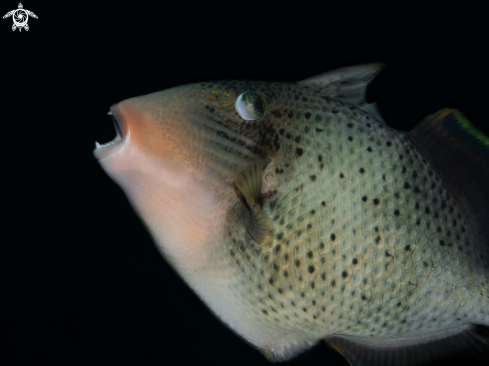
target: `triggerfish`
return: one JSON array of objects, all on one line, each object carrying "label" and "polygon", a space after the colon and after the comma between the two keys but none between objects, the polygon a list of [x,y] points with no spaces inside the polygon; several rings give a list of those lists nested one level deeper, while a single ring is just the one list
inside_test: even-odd
[{"label": "triggerfish", "polygon": [[375,103],[366,103],[366,87],[385,65],[374,63],[335,70],[298,82],[231,80],[195,83],[125,100],[109,108],[117,134],[113,141],[96,147],[94,154],[105,171],[121,187],[165,259],[221,321],[271,361],[287,361],[323,340],[354,365],[414,365],[462,350],[474,353],[487,352],[489,316],[489,139],[458,109],[446,108],[427,116],[409,133],[388,127]]}]

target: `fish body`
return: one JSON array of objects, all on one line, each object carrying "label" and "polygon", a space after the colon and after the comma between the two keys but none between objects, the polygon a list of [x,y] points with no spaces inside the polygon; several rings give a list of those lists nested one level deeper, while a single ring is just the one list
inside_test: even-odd
[{"label": "fish body", "polygon": [[[113,142],[96,148],[95,155],[104,169],[121,187],[150,232],[160,252],[217,317],[271,360],[286,361],[323,340],[344,354],[352,364],[362,364],[362,351],[375,348],[384,355],[387,349],[399,350],[451,336],[467,335],[489,346],[487,339],[475,335],[472,324],[489,325],[489,273],[485,208],[465,192],[456,170],[456,159],[452,159],[454,172],[436,153],[439,146],[425,139],[431,134],[456,137],[450,126],[460,128],[479,145],[475,165],[480,171],[474,187],[483,199],[487,198],[487,137],[475,130],[459,111],[446,109],[426,118],[412,133],[397,131],[383,121],[374,104],[365,104],[365,87],[383,66],[375,64],[337,70],[299,83],[228,80],[187,85],[123,101],[111,109],[119,136]],[[458,141],[458,147],[450,148],[464,158],[464,141]]]}]

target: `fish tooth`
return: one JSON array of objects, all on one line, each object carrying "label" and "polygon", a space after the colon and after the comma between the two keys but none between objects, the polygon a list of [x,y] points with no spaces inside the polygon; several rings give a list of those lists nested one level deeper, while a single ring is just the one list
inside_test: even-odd
[{"label": "fish tooth", "polygon": [[101,143],[100,145],[96,140],[95,145],[96,149],[97,149],[101,147]]}]

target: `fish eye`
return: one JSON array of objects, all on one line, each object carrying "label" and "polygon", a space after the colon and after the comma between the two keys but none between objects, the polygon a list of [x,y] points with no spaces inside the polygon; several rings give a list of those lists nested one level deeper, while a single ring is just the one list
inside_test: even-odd
[{"label": "fish eye", "polygon": [[263,99],[257,93],[253,92],[245,92],[240,94],[236,101],[236,109],[239,114],[243,119],[248,120],[254,120],[258,119],[264,115],[265,109],[265,105]]}]

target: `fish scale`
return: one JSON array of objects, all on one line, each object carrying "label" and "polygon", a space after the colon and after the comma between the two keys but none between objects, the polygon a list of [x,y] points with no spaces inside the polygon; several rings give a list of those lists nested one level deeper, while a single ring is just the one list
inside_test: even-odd
[{"label": "fish scale", "polygon": [[[399,132],[386,125],[374,104],[366,104],[364,97],[367,83],[379,70],[378,64],[341,69],[298,83],[229,80],[194,84],[125,101],[110,109],[118,124],[117,140],[97,147],[94,153],[110,176],[120,184],[147,227],[161,253],[207,305],[229,327],[273,361],[288,360],[322,340],[341,352],[353,365],[370,364],[403,364],[406,356],[413,365],[417,357],[433,357],[445,351],[442,342],[451,342],[449,349],[457,350],[457,345],[489,345],[474,329],[471,324],[489,325],[489,272],[487,252],[486,208],[469,192],[460,190],[468,179],[472,190],[484,189],[489,176],[484,150],[489,141],[455,110],[443,110],[423,121],[414,133]],[[468,163],[479,171],[476,178],[466,169],[462,178],[456,176],[458,167],[453,154],[471,158],[474,150],[483,156]],[[451,139],[453,166],[445,166],[436,151],[443,148],[437,138],[442,132]],[[453,119],[467,130],[457,131],[465,140],[453,145]],[[235,105],[242,95],[247,110],[245,119]],[[438,143],[432,146],[422,136],[430,136]],[[479,144],[475,150],[465,149],[470,144]]]},{"label": "fish scale", "polygon": [[[477,240],[466,230],[452,228],[452,223],[460,220],[461,204],[448,199],[439,179],[405,136],[390,132],[388,128],[361,110],[337,102],[328,107],[341,111],[330,115],[315,112],[314,123],[304,117],[300,121],[300,126],[310,131],[325,130],[306,134],[294,124],[290,130],[284,125],[285,134],[300,136],[304,145],[292,138],[279,140],[287,150],[305,149],[303,156],[297,158],[294,175],[284,187],[277,189],[276,201],[280,202],[273,210],[266,202],[263,209],[271,217],[276,217],[275,224],[276,235],[272,249],[249,259],[261,264],[263,281],[259,283],[260,291],[280,292],[276,300],[268,296],[257,306],[256,313],[268,319],[272,313],[272,322],[280,323],[282,317],[299,329],[303,328],[319,337],[334,333],[387,337],[402,334],[406,336],[420,330],[452,326],[462,320],[467,322],[488,321],[484,314],[466,311],[461,302],[472,291],[463,289],[476,281],[478,276],[470,270],[470,263],[481,261],[470,242]],[[428,314],[418,315],[429,300],[442,301]],[[293,292],[288,309],[279,304],[288,291]],[[308,110],[321,110],[320,104],[313,108],[306,105],[295,116],[305,115]],[[317,156],[322,154],[328,163],[321,168]],[[414,190],[419,191],[414,197],[404,195]],[[398,262],[403,268],[394,272],[394,267]],[[442,272],[446,273],[444,281],[437,279]],[[336,136],[334,140],[325,139],[324,135]],[[467,222],[461,221],[459,225],[467,226]],[[426,292],[428,282],[431,290]]]}]

